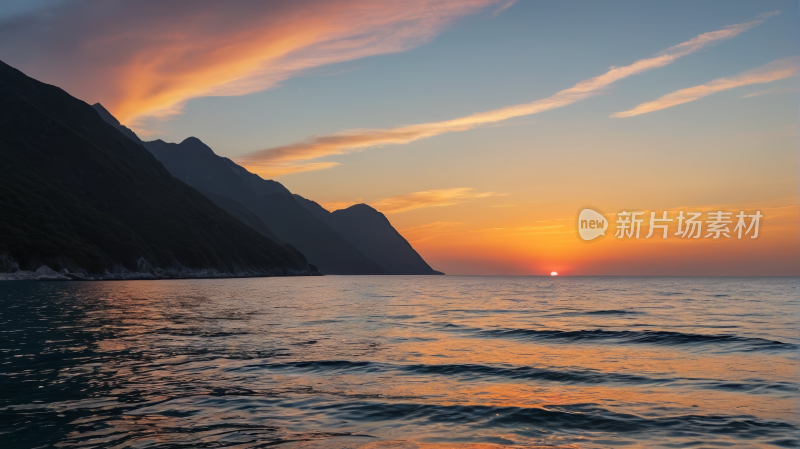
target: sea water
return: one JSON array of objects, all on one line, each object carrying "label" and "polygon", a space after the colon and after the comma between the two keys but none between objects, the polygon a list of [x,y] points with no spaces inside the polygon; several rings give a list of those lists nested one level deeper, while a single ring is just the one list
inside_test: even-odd
[{"label": "sea water", "polygon": [[535,446],[588,448],[607,447],[798,447],[800,383],[798,372],[800,278],[608,277],[328,276],[242,279],[83,282],[0,282],[0,447],[267,447],[358,447],[371,448]]}]

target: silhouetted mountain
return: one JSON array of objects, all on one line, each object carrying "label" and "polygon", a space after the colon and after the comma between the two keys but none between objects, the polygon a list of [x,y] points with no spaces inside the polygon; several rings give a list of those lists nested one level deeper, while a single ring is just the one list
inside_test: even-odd
[{"label": "silhouetted mountain", "polygon": [[260,196],[273,193],[291,194],[284,186],[275,181],[263,179],[259,176],[251,173],[227,158],[216,155],[211,148],[195,137],[189,137],[179,144],[169,143],[159,140],[144,142],[144,146],[177,178],[202,191],[224,196],[234,199],[245,205]]},{"label": "silhouetted mountain", "polygon": [[314,201],[295,195],[296,199],[314,215],[337,230],[367,257],[383,266],[388,274],[406,274],[413,275],[444,274],[432,269],[413,248],[404,237],[397,232],[383,214],[366,204],[357,204],[345,209],[329,212]]},{"label": "silhouetted mountain", "polygon": [[258,216],[254,214],[246,207],[240,203],[228,197],[217,195],[207,192],[201,192],[221,208],[226,211],[238,220],[254,229],[279,244],[284,245],[285,243],[275,235],[269,227]]},{"label": "silhouetted mountain", "polygon": [[138,144],[142,144],[142,142],[136,134],[130,129],[121,124],[115,117],[111,114],[99,103],[95,103],[92,107],[96,110],[102,119],[116,128],[126,136]]},{"label": "silhouetted mountain", "polygon": [[[280,239],[299,249],[323,274],[385,274],[385,269],[365,256],[336,230],[317,219],[295,200],[291,193],[280,183],[260,178],[228,159],[217,155],[206,145],[197,138],[191,137],[178,144],[160,141],[144,142],[144,146],[177,178],[207,195],[218,204],[245,223],[252,220],[245,217],[235,205],[237,203],[246,208]],[[254,229],[260,230],[264,226],[258,225]],[[264,231],[259,231],[266,235],[271,235]]]},{"label": "silhouetted mountain", "polygon": [[[430,268],[413,248],[391,225],[384,215],[365,204],[332,214],[314,202],[297,195],[293,195],[280,183],[262,178],[249,172],[229,159],[216,155],[212,149],[196,138],[190,137],[179,144],[169,143],[159,140],[143,143],[165,166],[174,176],[200,191],[236,218],[270,238],[285,241],[297,247],[324,274],[443,274]],[[134,133],[123,126],[100,105],[96,103],[95,108],[110,124],[127,133]],[[141,142],[134,134],[133,141]]]},{"label": "silhouetted mountain", "polygon": [[335,228],[335,223],[331,214],[331,212],[324,208],[320,205],[314,201],[305,198],[297,194],[293,194],[294,198],[302,205],[313,215],[319,220],[328,225]]},{"label": "silhouetted mountain", "polygon": [[261,212],[260,216],[264,218],[272,230],[280,237],[298,248],[325,274],[386,274],[385,269],[381,266],[368,258],[336,230],[317,219],[290,194],[274,193],[260,197],[257,211]]},{"label": "silhouetted mountain", "polygon": [[56,87],[39,82],[0,61],[0,95],[3,113],[0,120],[0,270],[35,270],[44,264],[53,269],[84,275],[97,274],[107,277],[126,277],[133,272],[158,277],[236,275],[311,274],[312,270],[295,248],[284,248],[233,217],[196,190],[173,177],[151,153],[105,121],[94,108]]}]

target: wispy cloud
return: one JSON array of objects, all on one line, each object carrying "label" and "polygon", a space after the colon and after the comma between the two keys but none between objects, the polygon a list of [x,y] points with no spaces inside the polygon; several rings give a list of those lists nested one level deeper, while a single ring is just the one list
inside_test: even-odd
[{"label": "wispy cloud", "polygon": [[718,78],[705,84],[679,90],[663,96],[653,101],[643,103],[630,110],[613,114],[611,117],[629,117],[655,111],[690,102],[718,92],[743,86],[770,82],[794,76],[798,73],[798,63],[800,63],[800,57],[790,57],[774,61],[756,69],[746,71],[729,78]]},{"label": "wispy cloud", "polygon": [[452,222],[439,221],[435,222],[402,229],[398,231],[408,242],[417,243],[427,241],[439,236],[452,233],[453,228],[463,225],[463,223],[457,222]]},{"label": "wispy cloud", "polygon": [[775,11],[750,22],[728,26],[719,30],[701,34],[690,40],[669,48],[649,58],[639,60],[627,66],[610,68],[606,73],[580,82],[549,97],[528,103],[502,108],[445,121],[426,123],[382,129],[358,129],[327,135],[313,136],[306,140],[284,146],[262,150],[237,159],[238,163],[259,174],[275,164],[288,164],[333,155],[348,153],[391,144],[404,144],[445,133],[463,131],[515,117],[530,115],[569,105],[598,93],[616,81],[650,70],[668,65],[681,57],[698,51],[711,45],[733,37],[761,23]]},{"label": "wispy cloud", "polygon": [[551,230],[558,228],[563,228],[565,225],[553,225],[549,226],[528,226],[508,228],[495,228],[479,229],[472,232],[488,232],[503,231],[503,233],[519,235],[529,235],[542,232],[551,232]]},{"label": "wispy cloud", "polygon": [[758,96],[788,93],[795,93],[800,92],[800,90],[796,87],[792,88],[774,88],[756,92],[742,96],[742,99],[746,98],[750,98]]},{"label": "wispy cloud", "polygon": [[494,11],[493,10],[492,16],[495,17],[499,16],[500,14],[510,7],[514,5],[517,1],[518,0],[507,0],[507,1]]},{"label": "wispy cloud", "polygon": [[451,188],[447,189],[421,191],[408,194],[394,196],[369,204],[374,208],[384,213],[397,213],[425,207],[436,207],[452,205],[461,203],[469,199],[490,197],[491,196],[500,196],[493,192],[488,192],[480,193],[471,188]]},{"label": "wispy cloud", "polygon": [[492,5],[500,4],[501,0],[308,0],[248,2],[246,8],[238,4],[211,0],[173,0],[166,2],[111,0],[76,0],[0,21],[0,52],[4,61],[43,81],[59,85],[74,95],[90,102],[100,102],[124,123],[129,124],[144,117],[161,117],[179,113],[187,100],[208,95],[240,95],[271,88],[285,80],[314,68],[375,55],[405,51],[430,41],[454,20]]},{"label": "wispy cloud", "polygon": [[334,162],[309,162],[311,163],[299,164],[278,164],[267,167],[258,173],[265,178],[272,178],[284,175],[303,172],[321,170],[331,168],[341,164]]}]

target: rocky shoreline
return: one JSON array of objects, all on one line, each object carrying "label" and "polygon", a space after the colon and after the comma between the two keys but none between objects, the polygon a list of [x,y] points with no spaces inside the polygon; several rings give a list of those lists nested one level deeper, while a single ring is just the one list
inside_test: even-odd
[{"label": "rocky shoreline", "polygon": [[45,265],[43,265],[34,271],[20,270],[8,273],[0,273],[0,281],[68,281],[72,280],[81,281],[132,280],[194,279],[246,278],[257,277],[298,276],[322,276],[319,272],[302,271],[286,268],[259,271],[251,270],[243,270],[232,273],[219,271],[215,269],[189,269],[184,267],[169,269],[158,268],[149,272],[133,272],[123,268],[118,269],[113,272],[107,271],[102,274],[94,274],[86,272],[73,272],[63,269],[57,272]]}]

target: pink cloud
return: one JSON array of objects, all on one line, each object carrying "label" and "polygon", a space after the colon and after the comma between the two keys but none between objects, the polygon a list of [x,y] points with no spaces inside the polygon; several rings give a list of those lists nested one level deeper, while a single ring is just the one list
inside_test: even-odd
[{"label": "pink cloud", "polygon": [[766,83],[795,76],[798,72],[799,57],[789,57],[774,61],[759,68],[743,72],[732,77],[716,79],[704,84],[671,92],[653,101],[643,103],[630,110],[613,114],[611,117],[630,117],[667,108],[699,99],[717,92],[754,84]]}]

